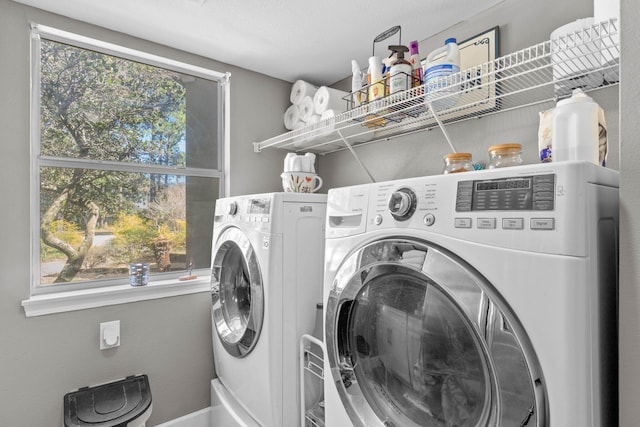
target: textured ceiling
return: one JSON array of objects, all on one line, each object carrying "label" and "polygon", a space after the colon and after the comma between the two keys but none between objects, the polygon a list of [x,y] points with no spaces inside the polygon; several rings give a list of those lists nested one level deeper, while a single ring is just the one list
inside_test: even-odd
[{"label": "textured ceiling", "polygon": [[[402,42],[407,45],[412,40],[423,40],[494,5],[508,0],[400,0],[392,1],[370,0],[322,0],[314,2],[302,0],[45,0],[13,0],[18,2],[193,53],[288,81],[302,79],[318,84],[331,84],[351,74],[351,59],[356,59],[363,68],[372,52],[373,39],[384,30],[396,25],[402,26]],[[376,45],[376,54],[385,55],[387,44],[397,44],[396,35]]]}]

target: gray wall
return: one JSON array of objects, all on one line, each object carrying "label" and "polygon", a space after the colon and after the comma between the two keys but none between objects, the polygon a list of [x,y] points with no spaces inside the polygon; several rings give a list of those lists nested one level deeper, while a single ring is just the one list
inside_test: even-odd
[{"label": "gray wall", "polygon": [[[84,386],[117,379],[133,373],[145,373],[149,375],[153,396],[153,414],[149,425],[154,425],[209,406],[209,382],[214,375],[211,343],[210,296],[206,293],[30,318],[26,318],[19,303],[29,297],[29,168],[29,21],[48,25],[223,72],[231,71],[231,158],[230,185],[232,194],[279,190],[283,154],[275,151],[254,156],[251,142],[282,132],[282,113],[288,105],[289,83],[70,20],[5,0],[0,0],[0,139],[2,165],[0,169],[0,356],[0,426],[62,426],[62,398],[66,392]],[[121,320],[121,346],[107,351],[99,351],[99,322]]]},{"label": "gray wall", "polygon": [[620,347],[620,427],[634,427],[638,425],[638,397],[640,393],[640,223],[640,193],[638,186],[640,179],[640,145],[639,147],[640,123],[638,112],[640,96],[640,81],[637,77],[640,73],[640,11],[637,0],[621,0],[621,43],[623,47],[621,59],[621,76],[622,80],[620,103],[621,153],[620,160],[621,182],[621,195],[620,280]]}]

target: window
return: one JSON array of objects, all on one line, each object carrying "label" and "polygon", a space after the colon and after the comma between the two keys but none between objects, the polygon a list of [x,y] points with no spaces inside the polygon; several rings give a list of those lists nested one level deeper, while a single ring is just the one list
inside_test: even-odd
[{"label": "window", "polygon": [[32,117],[33,195],[32,218],[33,276],[32,295],[72,290],[128,284],[129,263],[149,263],[149,282],[190,277],[190,271],[210,268],[214,203],[221,194],[223,181],[222,158],[228,75],[215,72],[45,27],[35,25],[32,30]]}]

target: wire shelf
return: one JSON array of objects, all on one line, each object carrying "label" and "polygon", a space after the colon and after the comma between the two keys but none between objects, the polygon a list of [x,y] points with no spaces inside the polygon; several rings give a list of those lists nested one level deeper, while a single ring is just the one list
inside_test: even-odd
[{"label": "wire shelf", "polygon": [[618,84],[619,74],[620,49],[617,20],[613,19],[538,44],[449,76],[440,81],[437,90],[427,91],[427,85],[423,85],[352,108],[329,119],[254,144],[254,151],[259,152],[268,148],[277,148],[293,151],[328,153],[436,127],[568,97],[574,88],[580,88],[586,92]]},{"label": "wire shelf", "polygon": [[305,420],[304,427],[325,427],[324,420],[322,416],[310,412],[305,415]]},{"label": "wire shelf", "polygon": [[[312,336],[307,334],[303,334],[300,339],[300,358],[299,362],[300,372],[300,392],[301,414],[301,427],[324,427],[324,401],[322,398],[323,390],[324,368],[324,346],[323,342]],[[314,389],[320,392],[311,402],[307,402],[306,393]],[[306,377],[305,373],[310,374],[310,379]],[[307,407],[307,403],[310,403],[310,407]]]},{"label": "wire shelf", "polygon": [[304,369],[316,377],[321,380],[324,378],[324,373],[323,358],[306,348],[305,353],[304,363],[305,361]]}]

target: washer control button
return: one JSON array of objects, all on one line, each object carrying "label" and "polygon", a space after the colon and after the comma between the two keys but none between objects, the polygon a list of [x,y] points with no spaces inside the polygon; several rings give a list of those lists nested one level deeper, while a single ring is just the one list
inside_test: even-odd
[{"label": "washer control button", "polygon": [[377,214],[374,218],[374,223],[375,225],[379,225],[383,222],[383,218],[381,214]]},{"label": "washer control button", "polygon": [[470,218],[455,218],[454,221],[454,227],[457,228],[471,228],[472,224],[472,219]]},{"label": "washer control button", "polygon": [[432,226],[435,222],[436,219],[434,215],[430,213],[424,216],[423,221],[426,226]]},{"label": "washer control button", "polygon": [[398,221],[404,221],[410,218],[416,210],[417,202],[417,198],[413,190],[406,188],[401,188],[394,192],[389,199],[388,204],[388,208],[393,218]]},{"label": "washer control button", "polygon": [[494,218],[478,218],[477,221],[477,228],[480,229],[495,229],[496,227],[496,219]]},{"label": "washer control button", "polygon": [[524,218],[503,218],[502,221],[502,228],[504,229],[519,230],[523,230],[524,228]]},{"label": "washer control button", "polygon": [[530,222],[530,228],[533,230],[555,230],[555,222],[554,218],[532,218]]}]

